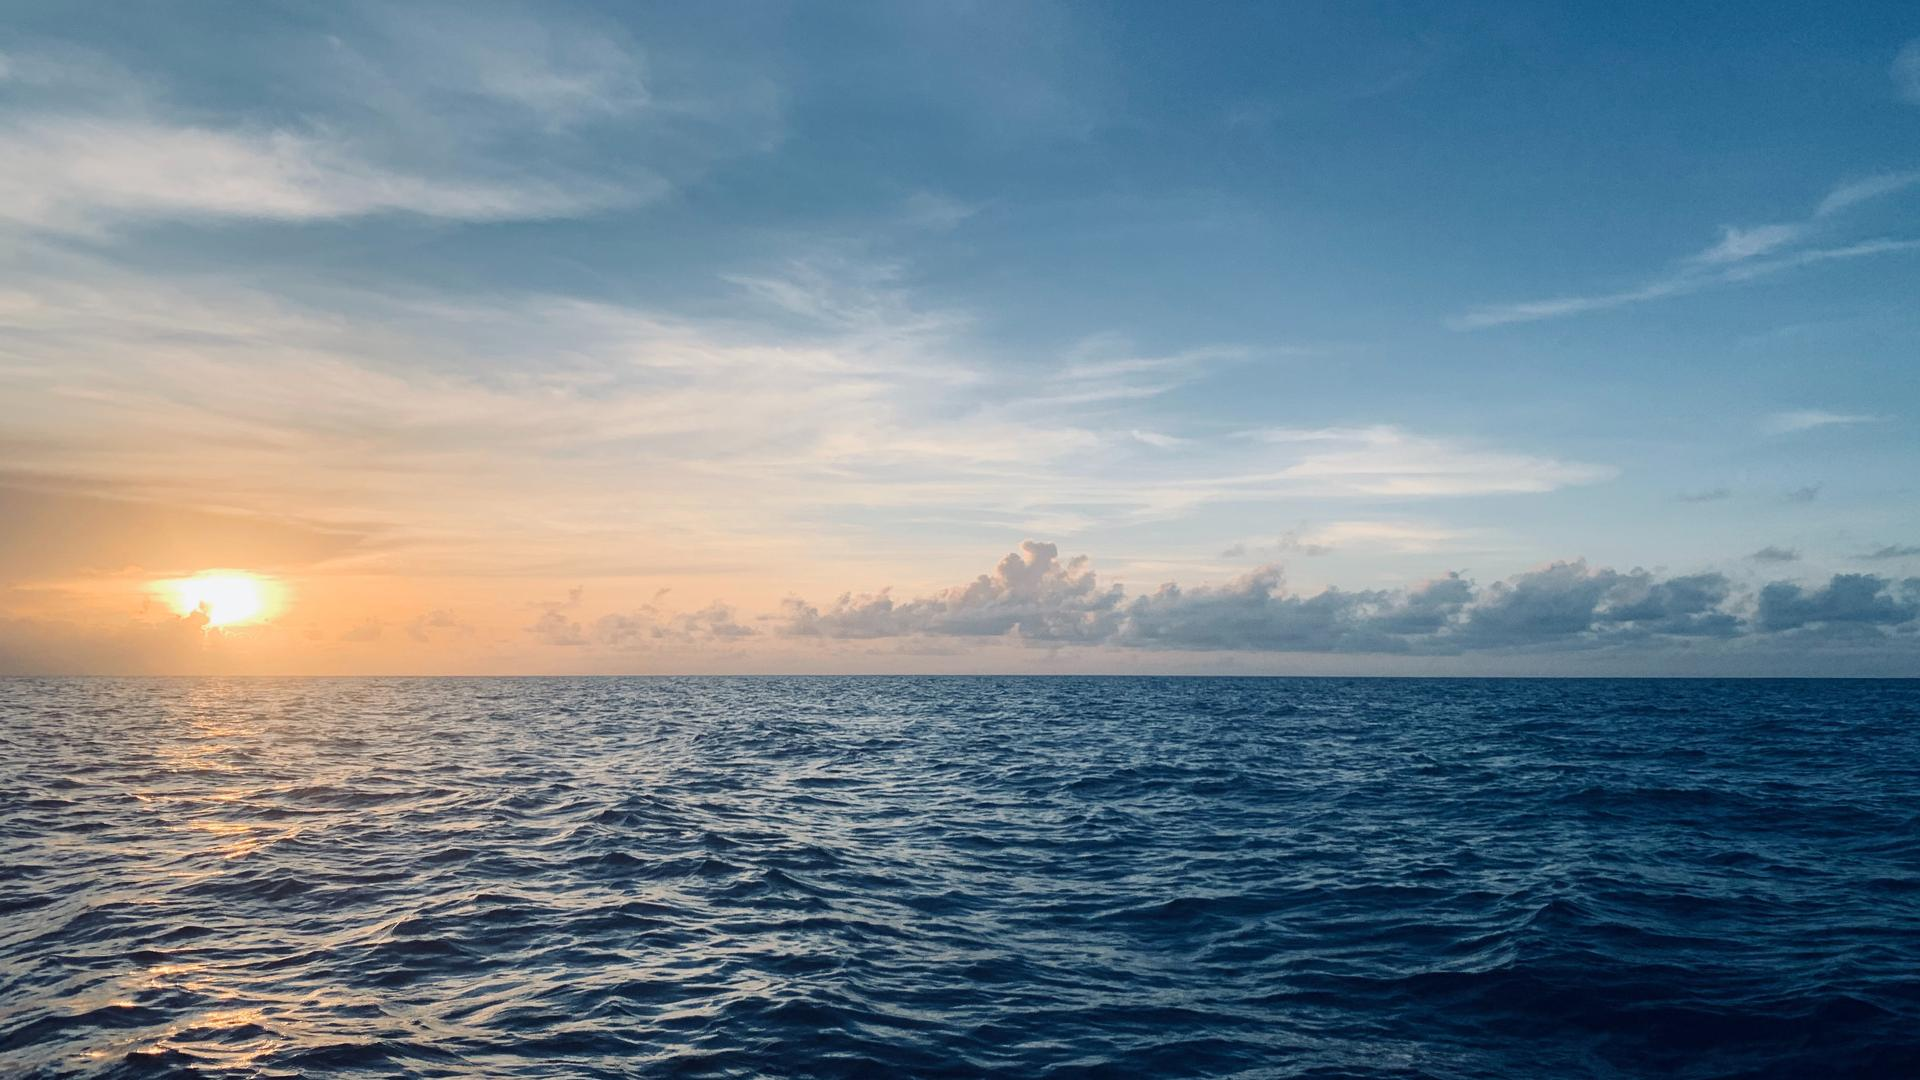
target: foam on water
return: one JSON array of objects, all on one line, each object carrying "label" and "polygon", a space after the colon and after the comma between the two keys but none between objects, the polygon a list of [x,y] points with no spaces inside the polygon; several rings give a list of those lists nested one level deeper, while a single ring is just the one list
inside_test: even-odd
[{"label": "foam on water", "polygon": [[0,1075],[792,1075],[1692,1076],[1920,1075],[1920,685],[1908,682],[1805,682],[827,678],[568,680],[0,680]]}]

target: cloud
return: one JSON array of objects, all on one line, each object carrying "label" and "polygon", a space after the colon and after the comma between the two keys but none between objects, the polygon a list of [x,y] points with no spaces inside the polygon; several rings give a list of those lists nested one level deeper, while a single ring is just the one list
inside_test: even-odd
[{"label": "cloud", "polygon": [[1920,578],[1897,582],[1870,574],[1835,574],[1827,585],[1812,590],[1794,582],[1777,582],[1766,585],[1759,593],[1755,622],[1757,629],[1770,632],[1796,629],[1816,624],[1837,623],[1887,626],[1909,623],[1920,617]]},{"label": "cloud", "polygon": [[1884,422],[1889,418],[1867,414],[1843,413],[1813,409],[1775,413],[1766,418],[1763,425],[1764,430],[1771,434],[1789,434],[1827,426],[1850,425]]},{"label": "cloud", "polygon": [[1861,556],[1862,558],[1878,560],[1920,557],[1920,545],[1887,545]]},{"label": "cloud", "polygon": [[1291,555],[1307,557],[1324,556],[1337,550],[1403,553],[1426,553],[1453,547],[1474,537],[1473,533],[1420,522],[1380,520],[1340,520],[1317,526],[1304,526],[1288,530],[1272,542],[1240,541],[1224,551],[1221,557],[1238,558],[1253,554]]},{"label": "cloud", "polygon": [[1061,563],[1057,545],[1028,540],[1000,561],[991,573],[922,598],[899,603],[887,591],[857,596],[845,593],[824,610],[793,598],[784,605],[782,632],[794,637],[873,638],[920,634],[971,637],[1014,635],[1030,641],[1095,643],[1111,637],[1119,621],[1120,588],[1100,586],[1084,555]]},{"label": "cloud", "polygon": [[1267,429],[1246,433],[1248,438],[1300,451],[1299,459],[1265,480],[1294,485],[1320,493],[1377,496],[1454,496],[1509,493],[1535,493],[1608,479],[1617,474],[1611,467],[1488,450],[1444,439],[1417,435],[1390,425],[1363,428]]},{"label": "cloud", "polygon": [[571,588],[565,600],[540,602],[534,606],[541,610],[540,616],[530,625],[525,628],[526,633],[545,645],[569,648],[587,646],[589,642],[579,621],[569,616],[568,612],[580,605],[584,592],[583,587]]},{"label": "cloud", "polygon": [[1174,449],[1187,444],[1190,440],[1157,432],[1140,430],[1136,429],[1129,432],[1130,436],[1141,443],[1161,449]]},{"label": "cloud", "polygon": [[1558,563],[1490,586],[1482,592],[1461,630],[1462,643],[1477,647],[1514,647],[1603,644],[1606,640],[1651,635],[1726,637],[1736,632],[1739,621],[1722,607],[1730,595],[1729,582],[1720,574],[1703,574],[1659,580],[1643,570],[1624,572],[1589,568],[1584,561]]},{"label": "cloud", "polygon": [[1749,554],[1747,558],[1754,561],[1776,563],[1784,563],[1798,561],[1801,554],[1796,550],[1769,545]]},{"label": "cloud", "polygon": [[113,221],[141,218],[230,218],[308,221],[393,212],[476,221],[563,217],[651,198],[662,190],[659,181],[643,176],[619,184],[535,178],[486,179],[418,174],[364,160],[348,142],[330,135],[282,130],[254,132],[174,125],[135,119],[67,116],[0,125],[0,153],[11,165],[0,177],[0,219],[45,230],[91,230]]},{"label": "cloud", "polygon": [[1920,105],[1920,37],[1907,42],[1898,52],[1889,71],[1899,96],[1908,103]]},{"label": "cloud", "polygon": [[1816,500],[1824,486],[1817,483],[1790,490],[1783,495],[1786,502],[1801,504],[1810,503]]},{"label": "cloud", "polygon": [[[1065,405],[1090,405],[1138,401],[1156,397],[1203,377],[1211,367],[1246,358],[1250,351],[1231,345],[1209,345],[1158,355],[1141,354],[1116,335],[1096,335],[1081,341],[1069,351],[1065,362],[1021,404],[1031,408],[1055,408]],[[1146,441],[1167,437],[1138,431],[1134,436],[1147,435]],[[1152,443],[1163,448],[1172,444]]]},{"label": "cloud", "polygon": [[1738,262],[1764,255],[1799,239],[1805,228],[1797,224],[1773,224],[1749,227],[1721,226],[1722,236],[1718,243],[1692,257],[1692,262],[1715,265]]},{"label": "cloud", "polygon": [[594,625],[593,640],[612,648],[626,650],[666,644],[726,643],[756,635],[755,630],[736,621],[734,609],[717,602],[695,612],[665,615],[651,605],[632,613],[609,614],[600,618]]},{"label": "cloud", "polygon": [[1821,201],[1816,210],[1816,216],[1824,217],[1860,203],[1890,195],[1920,184],[1920,170],[1878,174],[1839,184]]},{"label": "cloud", "polygon": [[1288,591],[1280,566],[1262,566],[1223,584],[1186,587],[1170,583],[1134,596],[1118,585],[1102,584],[1085,556],[1062,561],[1054,544],[1028,541],[987,576],[920,598],[899,601],[887,590],[862,596],[844,595],[824,609],[792,598],[776,623],[780,634],[841,640],[905,637],[993,637],[1040,645],[1101,645],[1134,649],[1449,655],[1466,652],[1589,649],[1670,640],[1733,640],[1828,623],[1849,622],[1896,628],[1920,618],[1920,578],[1901,583],[1869,575],[1839,575],[1815,590],[1788,581],[1769,584],[1755,597],[1737,595],[1731,580],[1717,572],[1661,577],[1648,571],[1593,568],[1583,561],[1559,562],[1480,587],[1456,571],[1407,589]]},{"label": "cloud", "polygon": [[431,641],[443,633],[472,634],[472,627],[462,622],[448,609],[436,609],[417,616],[407,622],[405,629],[409,638],[415,642],[424,643]]},{"label": "cloud", "polygon": [[1676,496],[1679,501],[1687,503],[1702,503],[1722,501],[1731,497],[1731,491],[1723,487],[1691,492],[1682,493]]},{"label": "cloud", "polygon": [[[573,217],[647,203],[727,157],[756,153],[772,144],[779,102],[760,78],[727,67],[662,61],[644,70],[638,48],[615,22],[577,14],[448,4],[327,9],[297,34],[259,27],[226,30],[234,39],[203,44],[273,59],[270,70],[245,71],[273,84],[233,97],[231,86],[206,87],[199,72],[184,68],[166,83],[143,81],[106,57],[57,42],[34,42],[0,58],[0,83],[15,91],[0,113],[0,221],[40,231],[99,233],[121,225],[153,221],[333,221],[393,213],[476,223]],[[602,151],[600,165],[579,151],[589,136]]]},{"label": "cloud", "polygon": [[1881,237],[1821,246],[1804,246],[1820,237],[1819,224],[1847,208],[1894,193],[1920,181],[1920,172],[1880,175],[1837,185],[1806,220],[1750,226],[1722,225],[1718,241],[1639,284],[1618,290],[1482,306],[1448,319],[1446,325],[1455,330],[1468,331],[1608,310],[1744,282],[1811,265],[1920,250],[1920,240]]}]

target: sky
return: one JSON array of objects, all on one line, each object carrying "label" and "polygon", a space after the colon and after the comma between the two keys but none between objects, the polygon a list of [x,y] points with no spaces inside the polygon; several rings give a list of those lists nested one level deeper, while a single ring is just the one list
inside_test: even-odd
[{"label": "sky", "polygon": [[117,7],[3,0],[0,79],[0,673],[1168,672],[1273,674],[1920,675],[1920,14],[1912,5],[899,3],[535,4],[156,3]]}]

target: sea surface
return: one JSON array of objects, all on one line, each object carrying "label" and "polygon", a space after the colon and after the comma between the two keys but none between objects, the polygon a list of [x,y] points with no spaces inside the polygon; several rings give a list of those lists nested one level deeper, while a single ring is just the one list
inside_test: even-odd
[{"label": "sea surface", "polygon": [[1920,681],[1617,681],[1072,678],[646,678],[493,680],[0,680],[0,1076],[749,1076],[1748,1077],[1920,1076]]}]

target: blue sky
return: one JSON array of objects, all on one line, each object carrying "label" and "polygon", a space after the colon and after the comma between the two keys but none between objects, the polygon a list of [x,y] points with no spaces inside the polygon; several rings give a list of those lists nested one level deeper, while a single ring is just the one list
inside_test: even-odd
[{"label": "blue sky", "polygon": [[[125,583],[225,564],[285,578],[299,602],[220,663],[343,670],[1099,666],[1153,636],[1138,628],[1060,645],[1017,616],[958,634],[931,623],[859,623],[896,651],[837,653],[783,619],[792,601],[830,614],[835,594],[937,597],[1031,540],[1090,558],[1104,585],[1233,590],[1279,567],[1269,599],[1374,591],[1402,598],[1457,572],[1481,591],[1568,561],[1598,598],[1552,651],[1639,671],[1698,661],[1701,635],[1610,634],[1599,614],[1630,603],[1597,575],[1720,576],[1722,609],[1744,629],[1708,662],[1747,671],[1766,648],[1805,651],[1761,626],[1768,582],[1832,591],[1834,574],[1872,575],[1874,611],[1779,628],[1846,638],[1832,670],[1911,668],[1919,574],[1920,377],[1920,18],[1910,6],[1410,5],[142,5],[116,11],[16,2],[0,38],[0,230],[7,239],[0,339],[8,497],[24,521],[56,499],[101,500],[134,536],[151,513],[199,514],[208,549],[74,544],[49,525],[1,563],[17,656],[97,658],[94,638],[126,639]],[[1284,669],[1292,637],[1207,635],[1252,670]],[[621,652],[620,620],[639,620],[662,652]],[[1531,644],[1459,665],[1545,665]],[[439,613],[461,641],[405,633]],[[1366,647],[1326,646],[1363,669]]]}]

